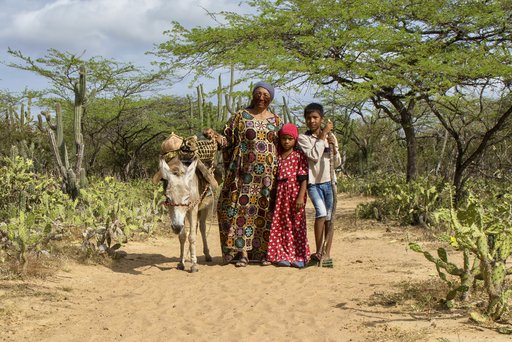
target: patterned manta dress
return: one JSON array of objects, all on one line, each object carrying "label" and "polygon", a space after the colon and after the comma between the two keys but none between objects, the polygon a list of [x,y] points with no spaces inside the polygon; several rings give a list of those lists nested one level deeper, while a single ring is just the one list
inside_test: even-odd
[{"label": "patterned manta dress", "polygon": [[[300,182],[308,179],[308,164],[307,157],[299,150],[295,150],[285,158],[279,157],[279,168],[277,178],[277,192],[275,208],[271,228],[267,258],[268,261],[273,262],[285,261],[292,262],[308,262],[310,252],[307,237],[307,231],[305,211],[304,207],[297,211],[295,206],[300,187]],[[306,196],[304,196],[304,204],[306,201]]]},{"label": "patterned manta dress", "polygon": [[219,223],[221,247],[224,261],[228,262],[235,258],[239,251],[247,251],[249,260],[254,261],[260,261],[266,257],[272,218],[272,211],[275,189],[274,179],[277,171],[277,155],[276,151],[277,133],[280,127],[280,119],[276,116],[262,120],[254,119],[253,115],[242,109],[234,115],[228,122],[224,131],[224,135],[227,141],[223,149],[223,159],[226,172],[223,187],[220,194],[217,210]]}]

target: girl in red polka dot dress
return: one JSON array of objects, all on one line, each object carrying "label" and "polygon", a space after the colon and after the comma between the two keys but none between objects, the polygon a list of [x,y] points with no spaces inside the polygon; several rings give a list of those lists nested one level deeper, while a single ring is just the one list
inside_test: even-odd
[{"label": "girl in red polka dot dress", "polygon": [[270,234],[267,255],[267,260],[277,266],[289,266],[303,268],[308,261],[310,253],[307,238],[307,232],[305,212],[308,170],[308,160],[301,150],[295,148],[298,136],[298,129],[294,124],[286,123],[279,132],[278,158],[279,162],[277,180],[277,193]]}]

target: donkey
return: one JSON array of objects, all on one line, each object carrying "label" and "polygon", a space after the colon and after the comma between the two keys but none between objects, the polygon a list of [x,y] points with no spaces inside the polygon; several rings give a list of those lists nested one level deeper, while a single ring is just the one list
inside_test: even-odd
[{"label": "donkey", "polygon": [[[160,170],[164,183],[166,200],[165,204],[168,206],[171,223],[171,227],[174,233],[179,234],[180,248],[180,261],[176,267],[180,270],[185,270],[185,257],[184,255],[185,243],[188,237],[189,243],[189,247],[192,265],[190,272],[197,272],[196,239],[198,221],[199,223],[203,244],[203,250],[206,262],[211,262],[212,258],[209,251],[206,234],[206,220],[208,215],[212,210],[214,202],[214,194],[206,182],[196,174],[197,159],[193,159],[191,163],[187,166],[178,158],[176,157],[167,162],[161,158],[160,163]],[[185,227],[185,219],[187,219],[189,224],[188,230]]]}]

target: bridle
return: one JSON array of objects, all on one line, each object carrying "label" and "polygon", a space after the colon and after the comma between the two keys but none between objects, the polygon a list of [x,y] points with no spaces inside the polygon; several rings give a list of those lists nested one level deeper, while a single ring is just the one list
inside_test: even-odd
[{"label": "bridle", "polygon": [[163,203],[164,206],[175,207],[187,207],[187,209],[193,208],[195,206],[201,202],[206,196],[207,192],[210,188],[210,185],[206,185],[204,190],[197,200],[196,200],[192,202],[184,203],[176,203],[171,200],[166,194],[165,196],[166,200]]}]

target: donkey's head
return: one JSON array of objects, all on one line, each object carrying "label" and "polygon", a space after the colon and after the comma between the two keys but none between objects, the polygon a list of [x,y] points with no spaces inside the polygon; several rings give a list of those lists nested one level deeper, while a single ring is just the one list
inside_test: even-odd
[{"label": "donkey's head", "polygon": [[160,160],[160,169],[163,179],[168,182],[165,191],[166,201],[169,211],[171,222],[171,226],[174,233],[178,234],[183,230],[186,216],[189,210],[193,210],[198,205],[199,201],[198,183],[195,175],[197,159],[192,162],[187,168],[178,158],[174,158],[168,164],[164,159]]}]

